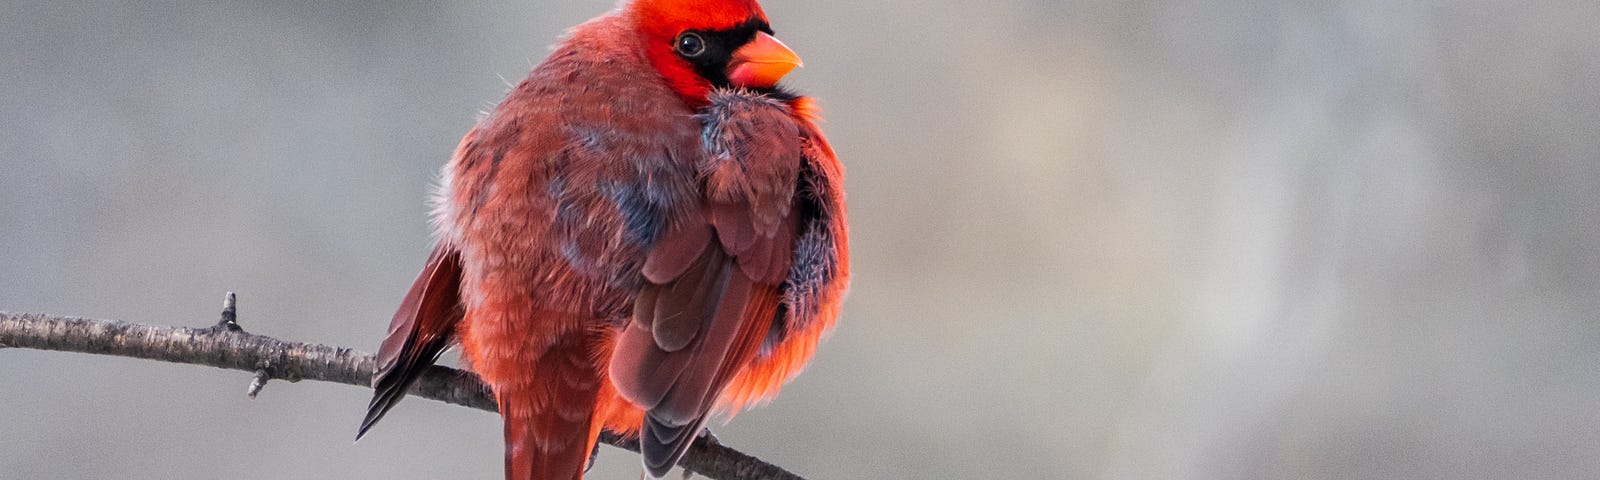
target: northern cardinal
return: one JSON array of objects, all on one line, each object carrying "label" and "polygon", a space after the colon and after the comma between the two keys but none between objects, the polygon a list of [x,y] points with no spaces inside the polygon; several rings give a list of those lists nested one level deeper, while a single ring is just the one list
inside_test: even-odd
[{"label": "northern cardinal", "polygon": [[821,336],[834,325],[849,277],[842,167],[816,125],[813,101],[776,85],[801,59],[774,37],[766,16],[755,0],[634,0],[581,25],[464,137],[443,173],[435,214],[437,245],[394,316],[378,355],[374,397],[360,431],[364,434],[446,348],[459,341],[467,364],[493,391],[504,423],[506,477],[511,480],[581,478],[601,428],[639,437],[645,471],[656,478],[673,468],[712,413],[730,413],[770,398],[811,359]]}]

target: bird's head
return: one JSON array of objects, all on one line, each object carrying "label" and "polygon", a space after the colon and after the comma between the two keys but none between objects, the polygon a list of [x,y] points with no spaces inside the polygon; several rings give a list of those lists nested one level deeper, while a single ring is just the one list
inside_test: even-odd
[{"label": "bird's head", "polygon": [[801,64],[801,58],[776,38],[759,4],[753,0],[632,0],[622,11],[630,17],[646,46],[646,55],[665,80],[692,105],[704,105],[711,88],[737,87],[767,92],[773,91],[782,77]]}]

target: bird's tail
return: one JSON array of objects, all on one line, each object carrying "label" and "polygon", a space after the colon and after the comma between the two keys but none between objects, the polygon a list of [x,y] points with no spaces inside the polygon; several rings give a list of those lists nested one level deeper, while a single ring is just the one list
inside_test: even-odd
[{"label": "bird's tail", "polygon": [[504,422],[505,446],[505,471],[507,480],[581,480],[602,425],[594,415],[600,379],[597,371],[585,348],[583,335],[569,335],[541,354],[535,368],[539,380],[525,384],[497,386],[496,397]]}]

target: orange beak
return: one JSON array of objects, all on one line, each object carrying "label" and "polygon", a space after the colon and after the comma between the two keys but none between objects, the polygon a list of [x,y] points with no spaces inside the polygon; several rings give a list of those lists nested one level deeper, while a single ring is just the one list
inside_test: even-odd
[{"label": "orange beak", "polygon": [[727,73],[728,78],[734,86],[753,88],[772,88],[788,73],[798,67],[802,66],[802,62],[798,55],[774,37],[764,32],[758,32],[753,40],[734,52]]}]

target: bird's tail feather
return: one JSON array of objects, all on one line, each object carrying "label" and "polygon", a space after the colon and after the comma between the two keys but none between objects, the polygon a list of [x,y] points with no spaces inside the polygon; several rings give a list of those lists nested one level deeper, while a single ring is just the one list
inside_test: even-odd
[{"label": "bird's tail feather", "polygon": [[504,422],[505,444],[505,470],[507,480],[552,480],[581,479],[599,432],[600,423],[594,414],[600,378],[582,343],[582,335],[571,335],[572,341],[564,339],[542,354],[535,370],[540,373],[540,381],[525,385],[503,386],[497,389],[496,396]]}]

